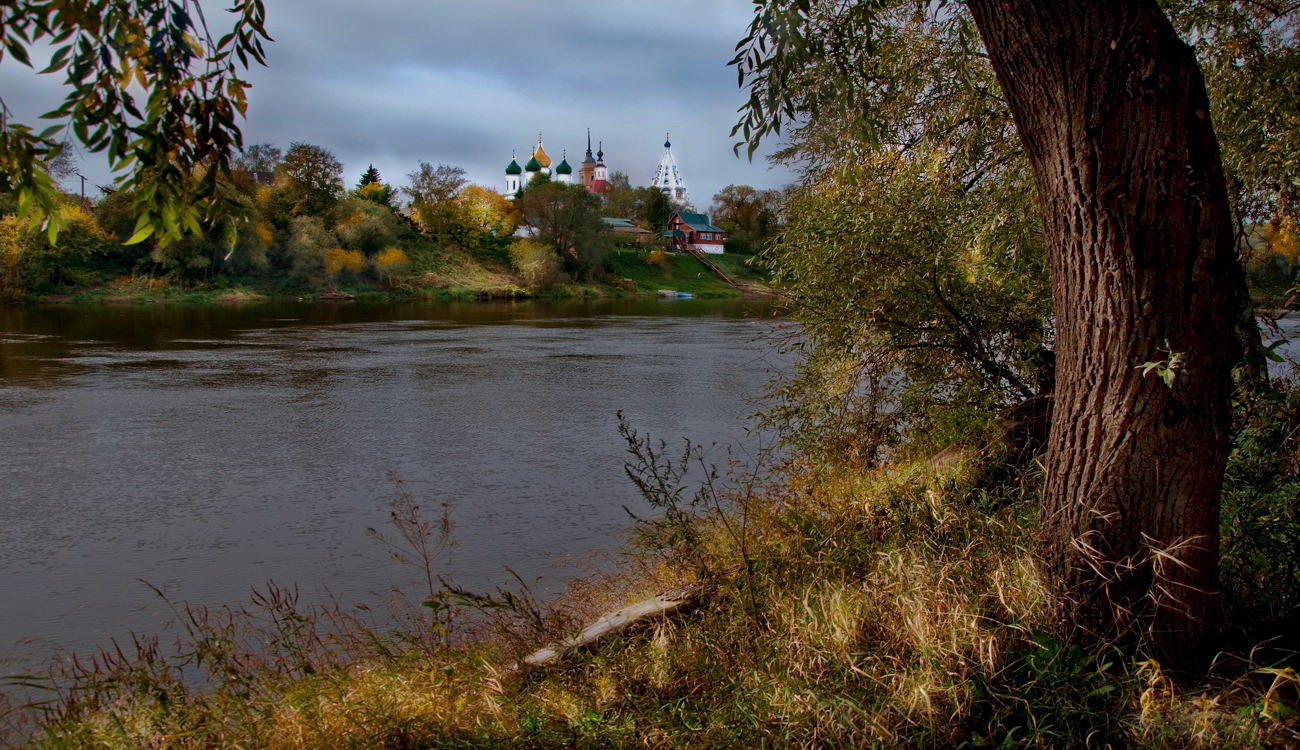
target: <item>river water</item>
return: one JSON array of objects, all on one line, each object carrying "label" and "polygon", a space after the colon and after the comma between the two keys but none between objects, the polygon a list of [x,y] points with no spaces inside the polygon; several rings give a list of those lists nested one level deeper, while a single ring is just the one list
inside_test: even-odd
[{"label": "river water", "polygon": [[764,383],[789,363],[770,346],[771,324],[739,302],[649,300],[582,303],[499,303],[392,305],[277,303],[237,306],[140,306],[0,310],[0,655],[29,655],[53,647],[82,650],[160,627],[172,614],[150,585],[175,599],[210,605],[246,603],[252,586],[296,583],[304,600],[373,603],[388,590],[411,586],[413,571],[394,564],[364,529],[387,524],[391,472],[401,476],[426,509],[448,501],[459,546],[442,571],[466,587],[483,589],[507,580],[507,565],[544,593],[556,593],[587,552],[618,546],[629,521],[623,507],[645,510],[621,468],[626,455],[614,415],[621,409],[636,428],[667,440],[757,447],[747,420]]}]

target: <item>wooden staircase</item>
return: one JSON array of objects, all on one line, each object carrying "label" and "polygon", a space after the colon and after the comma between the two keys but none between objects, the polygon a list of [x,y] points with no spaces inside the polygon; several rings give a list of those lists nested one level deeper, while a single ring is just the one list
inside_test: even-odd
[{"label": "wooden staircase", "polygon": [[689,254],[698,260],[713,273],[721,278],[746,295],[759,296],[772,296],[776,293],[772,288],[759,282],[748,280],[740,280],[723,268],[709,257],[709,255],[688,245],[682,248]]}]

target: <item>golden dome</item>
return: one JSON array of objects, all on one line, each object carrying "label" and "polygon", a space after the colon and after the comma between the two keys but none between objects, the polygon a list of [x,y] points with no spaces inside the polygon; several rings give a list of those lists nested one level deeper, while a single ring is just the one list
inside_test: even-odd
[{"label": "golden dome", "polygon": [[545,152],[540,142],[539,143],[536,149],[533,153],[532,157],[536,159],[543,168],[548,168],[551,164],[551,159]]}]

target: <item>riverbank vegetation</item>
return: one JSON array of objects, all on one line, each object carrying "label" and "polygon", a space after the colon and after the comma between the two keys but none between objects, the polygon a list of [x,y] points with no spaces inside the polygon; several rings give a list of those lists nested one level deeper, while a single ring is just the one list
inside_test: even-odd
[{"label": "riverbank vegetation", "polygon": [[[390,186],[372,166],[352,190],[342,190],[342,166],[326,148],[296,142],[284,153],[269,144],[254,144],[236,161],[229,184],[222,183],[243,209],[237,222],[165,243],[151,237],[129,243],[136,228],[133,194],[109,190],[93,202],[60,192],[58,212],[62,228],[56,240],[18,217],[15,203],[0,201],[0,296],[6,302],[230,302],[272,297],[451,299],[604,296],[650,293],[685,282],[693,294],[738,297],[742,292],[692,259],[674,257],[666,263],[645,262],[649,254],[666,246],[655,233],[646,244],[626,244],[601,221],[604,216],[628,219],[647,229],[661,229],[669,214],[662,193],[629,187],[622,179],[604,202],[581,188],[543,181],[527,187],[513,204],[494,191],[468,183],[461,168],[420,163],[401,189]],[[755,210],[752,188],[729,186],[718,219],[738,229],[742,254],[729,254],[724,262],[735,268],[774,232],[770,209]],[[742,276],[759,281],[761,273],[743,265]],[[526,237],[516,233],[528,214]]]}]

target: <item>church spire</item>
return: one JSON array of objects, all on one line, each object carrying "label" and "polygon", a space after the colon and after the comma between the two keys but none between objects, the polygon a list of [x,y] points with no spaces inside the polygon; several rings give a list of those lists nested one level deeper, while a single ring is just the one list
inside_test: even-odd
[{"label": "church spire", "polygon": [[671,143],[667,132],[664,144],[665,151],[657,168],[651,187],[659,190],[677,205],[685,205],[688,201],[687,187],[673,156],[671,149]]}]

